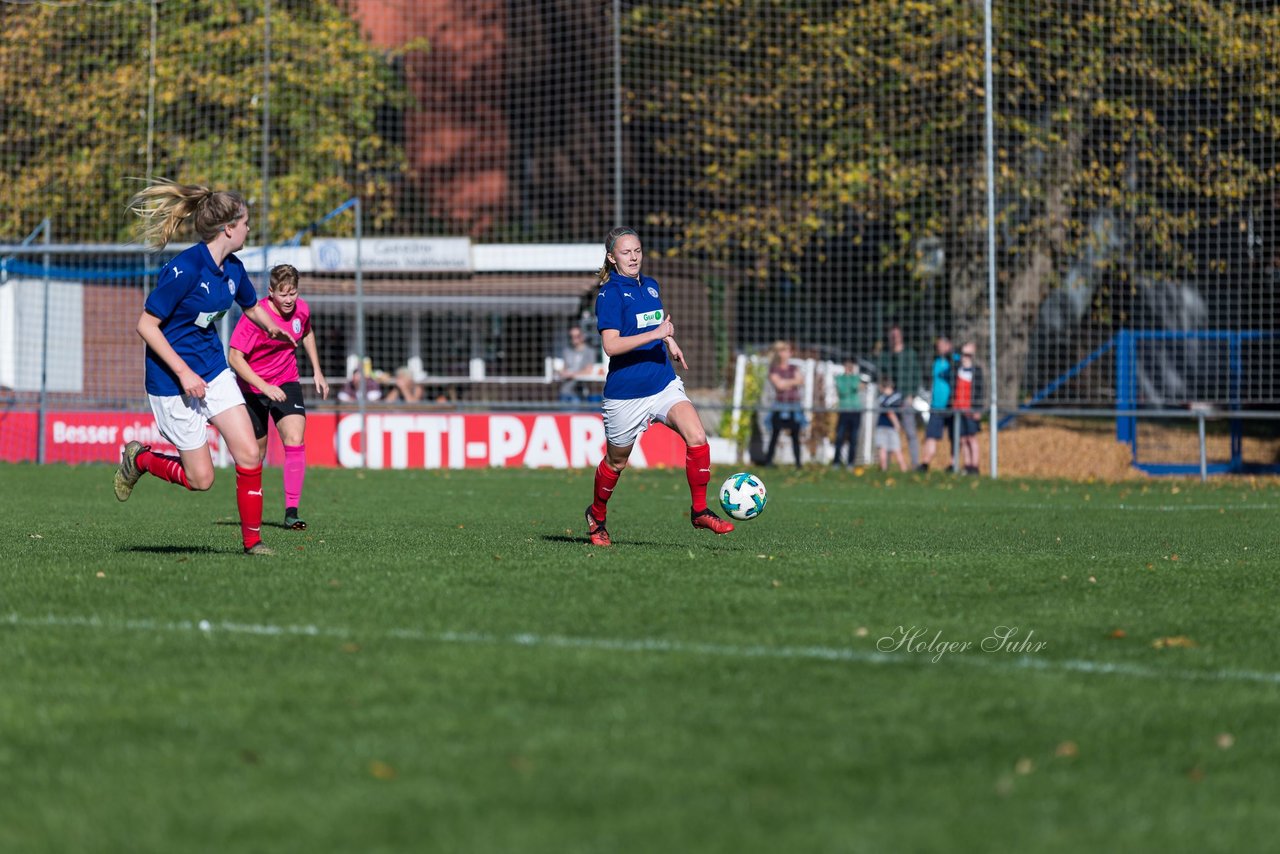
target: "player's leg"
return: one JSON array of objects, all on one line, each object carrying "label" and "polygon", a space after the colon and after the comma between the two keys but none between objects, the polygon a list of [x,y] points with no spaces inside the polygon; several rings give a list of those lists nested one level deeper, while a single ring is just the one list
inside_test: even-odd
[{"label": "player's leg", "polygon": [[634,444],[623,446],[616,446],[606,441],[606,452],[595,472],[593,487],[593,500],[586,510],[585,514],[589,543],[598,546],[611,546],[611,538],[606,528],[607,503],[611,497],[623,470],[627,467]]},{"label": "player's leg", "polygon": [[180,451],[180,457],[157,453],[137,441],[128,442],[122,450],[121,462],[114,476],[114,490],[118,500],[126,502],[140,478],[145,473],[192,490],[207,490],[213,481],[213,468],[207,447],[207,421],[200,402],[180,396],[161,396],[150,395],[149,399],[158,431]]},{"label": "player's leg", "polygon": [[219,431],[223,441],[235,464],[236,486],[236,499],[244,549],[248,554],[271,554],[270,550],[262,544],[261,535],[263,505],[262,492],[262,466],[259,454],[258,442],[246,409],[242,404],[226,409],[211,417],[211,421]]},{"label": "player's leg", "polygon": [[284,449],[283,481],[285,501],[285,527],[301,531],[308,526],[299,517],[298,510],[306,472],[304,439],[306,419],[304,414],[290,414],[277,420],[276,424]]},{"label": "player's leg", "polygon": [[705,528],[719,534],[726,534],[734,529],[733,524],[716,516],[707,506],[707,486],[710,480],[710,450],[701,418],[696,409],[686,397],[671,405],[661,416],[662,420],[679,434],[686,444],[686,476],[691,496],[690,522],[697,528]]},{"label": "player's leg", "polygon": [[285,500],[285,527],[294,530],[304,530],[308,525],[299,518],[298,511],[305,473],[305,446],[304,442],[306,409],[301,386],[297,381],[282,384],[281,388],[285,394],[285,400],[271,403],[271,414],[282,442],[285,457],[283,469],[283,481]]}]

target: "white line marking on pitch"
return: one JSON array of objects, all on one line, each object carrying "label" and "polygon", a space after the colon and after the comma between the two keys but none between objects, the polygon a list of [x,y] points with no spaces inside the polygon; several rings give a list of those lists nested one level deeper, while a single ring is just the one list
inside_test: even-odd
[{"label": "white line marking on pitch", "polygon": [[[309,625],[252,624],[207,620],[166,622],[133,619],[117,620],[94,617],[60,616],[29,617],[14,613],[0,617],[0,626],[78,628],[139,632],[179,632],[276,637],[291,636],[349,639],[377,637],[405,641],[472,646],[497,646],[647,653],[681,654],[748,659],[829,661],[882,665],[945,666],[931,663],[928,657],[820,646],[777,646],[724,644],[657,639],[621,639],[520,633],[508,635],[477,632],[429,632],[413,629],[359,630]],[[1213,682],[1236,682],[1280,685],[1280,672],[1223,669],[1215,670],[1159,669],[1136,664],[1022,656],[1001,658],[996,652],[979,655],[949,655],[945,661],[1001,669],[1125,676],[1147,679]]]}]

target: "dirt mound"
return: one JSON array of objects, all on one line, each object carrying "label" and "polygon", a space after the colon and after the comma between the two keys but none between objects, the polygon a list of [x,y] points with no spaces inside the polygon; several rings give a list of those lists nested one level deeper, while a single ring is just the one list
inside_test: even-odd
[{"label": "dirt mound", "polygon": [[[1115,481],[1150,478],[1148,474],[1133,466],[1133,447],[1117,441],[1115,423],[1056,419],[1044,419],[1037,421],[1022,420],[1000,431],[998,441],[1000,476]],[[1170,463],[1199,466],[1199,435],[1191,422],[1174,428],[1138,423],[1138,443],[1143,463]],[[1273,465],[1280,460],[1280,440],[1245,436],[1241,455],[1247,463]],[[1231,438],[1219,428],[1206,437],[1206,453],[1209,461],[1225,461],[1231,458]],[[980,467],[984,474],[988,472],[990,457],[990,424],[984,424],[980,442]],[[1187,476],[1198,477],[1198,471]]]}]

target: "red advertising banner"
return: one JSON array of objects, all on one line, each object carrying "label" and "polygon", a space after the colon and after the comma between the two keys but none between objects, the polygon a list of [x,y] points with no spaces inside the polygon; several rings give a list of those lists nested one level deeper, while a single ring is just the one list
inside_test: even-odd
[{"label": "red advertising banner", "polygon": [[[602,419],[599,414],[539,413],[455,413],[379,410],[367,412],[362,425],[359,413],[318,412],[307,415],[307,461],[309,465],[380,469],[456,469],[493,467],[570,468],[594,467],[603,456],[605,441]],[[170,454],[176,450],[158,434],[152,416],[121,412],[57,411],[45,414],[45,461],[70,463],[115,462],[124,443],[136,440]],[[37,414],[32,411],[0,413],[0,461],[34,461],[37,457]],[[643,433],[631,458],[631,465],[683,467],[685,447],[677,434],[661,425]],[[268,443],[268,465],[281,465],[284,451],[273,428]],[[221,449],[218,432],[210,427],[210,446],[216,458]]]}]

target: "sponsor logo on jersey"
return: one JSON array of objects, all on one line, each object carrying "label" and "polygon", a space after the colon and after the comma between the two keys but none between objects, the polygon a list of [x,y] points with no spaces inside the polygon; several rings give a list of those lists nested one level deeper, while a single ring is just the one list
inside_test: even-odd
[{"label": "sponsor logo on jersey", "polygon": [[636,319],[636,324],[639,329],[643,329],[658,325],[663,321],[664,313],[662,309],[657,309],[652,311],[638,313],[635,315]]}]

